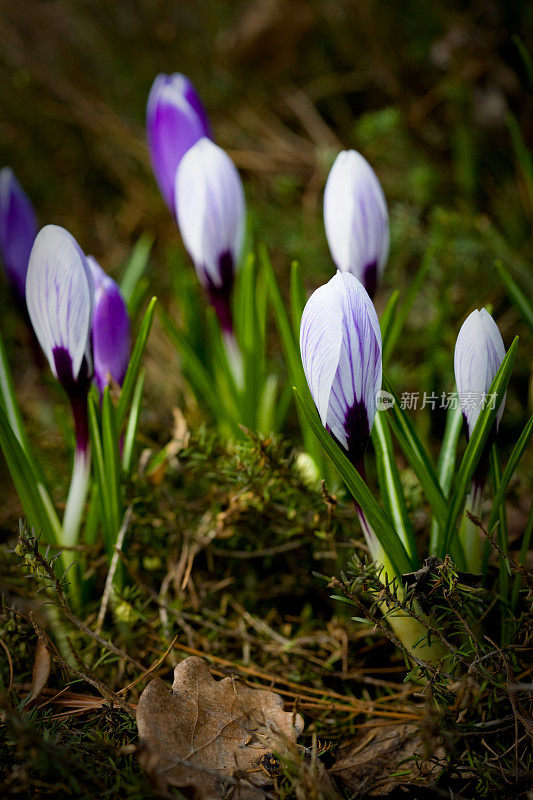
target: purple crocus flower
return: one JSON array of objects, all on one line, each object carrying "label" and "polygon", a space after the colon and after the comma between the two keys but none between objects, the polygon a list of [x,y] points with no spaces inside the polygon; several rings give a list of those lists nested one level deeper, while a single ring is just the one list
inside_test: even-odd
[{"label": "purple crocus flower", "polygon": [[184,244],[194,264],[198,277],[218,315],[222,327],[225,332],[231,332],[233,327],[230,303],[230,297],[242,248],[245,228],[245,203],[243,187],[238,171],[226,152],[207,138],[202,138],[187,152],[181,162],[176,175],[176,207],[178,223]]},{"label": "purple crocus flower", "polygon": [[37,233],[37,225],[36,216],[31,202],[15,176],[11,168],[5,166],[0,172],[0,249],[8,279],[16,294],[20,299],[24,301],[26,277],[30,253]]},{"label": "purple crocus flower", "polygon": [[355,150],[340,152],[332,167],[327,180],[324,197],[324,219],[326,234],[332,258],[339,270],[351,273],[362,282],[371,297],[373,297],[386,264],[389,250],[389,229],[387,203],[380,183],[375,173],[364,157]]},{"label": "purple crocus flower", "polygon": [[155,78],[148,99],[146,116],[147,136],[153,170],[162,195],[169,210],[175,216],[175,179],[176,171],[183,156],[192,145],[202,137],[211,137],[211,130],[208,118],[193,84],[187,77],[179,73],[171,75],[161,74]]},{"label": "purple crocus flower", "polygon": [[376,413],[377,397],[382,377],[381,334],[376,311],[363,285],[350,273],[338,271],[330,281],[312,294],[303,311],[300,332],[300,347],[304,370],[311,394],[318,410],[322,423],[347,454],[354,465],[361,469],[363,456]]},{"label": "purple crocus flower", "polygon": [[[475,310],[467,317],[460,330],[455,347],[454,362],[455,377],[459,399],[468,430],[468,437],[471,436],[480,413],[486,400],[492,382],[502,362],[506,352],[500,331],[493,318],[486,309]],[[496,415],[496,431],[504,411],[505,396]]]},{"label": "purple crocus flower", "polygon": [[101,394],[107,384],[111,382],[121,385],[128,366],[130,354],[130,322],[125,301],[116,282],[108,276],[92,256],[87,256],[87,262],[92,276],[94,289],[92,323],[91,327],[94,368],[94,380]]},{"label": "purple crocus flower", "polygon": [[91,275],[83,252],[72,235],[59,226],[48,225],[38,233],[30,255],[26,283],[26,299],[29,316],[38,340],[53,372],[67,393],[74,417],[76,446],[72,478],[63,521],[63,544],[72,545],[76,543],[90,476],[90,455],[88,425],[87,398],[92,372],[90,336],[93,291]]}]

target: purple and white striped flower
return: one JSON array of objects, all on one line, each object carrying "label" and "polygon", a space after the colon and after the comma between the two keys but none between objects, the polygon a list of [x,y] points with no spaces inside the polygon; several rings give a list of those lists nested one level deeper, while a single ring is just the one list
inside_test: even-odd
[{"label": "purple and white striped flower", "polygon": [[[486,309],[482,308],[471,313],[464,322],[457,338],[454,357],[454,371],[459,399],[468,430],[468,437],[471,436],[480,413],[486,401],[491,384],[502,362],[506,352],[500,331],[492,317]],[[497,431],[504,410],[505,396],[497,412],[496,425]]]},{"label": "purple and white striped flower", "polygon": [[351,273],[362,282],[370,296],[373,297],[385,267],[389,250],[389,227],[387,203],[380,183],[375,173],[364,157],[354,150],[340,152],[329,173],[324,193],[324,220],[326,235],[332,258],[339,270]]},{"label": "purple and white striped flower", "polygon": [[183,157],[176,175],[176,207],[178,224],[184,244],[194,264],[199,280],[207,292],[211,303],[214,307],[224,331],[231,332],[233,328],[230,301],[231,294],[243,244],[245,228],[245,203],[243,187],[238,171],[227,153],[207,138],[201,138]]},{"label": "purple and white striped flower", "polygon": [[94,380],[101,394],[108,383],[122,384],[128,366],[130,354],[130,321],[125,301],[116,282],[104,271],[92,256],[87,256],[87,262],[92,276],[94,288],[93,309],[91,329],[94,370]]},{"label": "purple and white striped flower", "polygon": [[90,476],[90,454],[88,424],[87,399],[92,371],[90,336],[93,294],[92,278],[83,252],[72,235],[60,226],[48,225],[38,233],[30,255],[26,283],[26,298],[29,315],[36,335],[53,372],[67,393],[74,417],[76,446],[73,473],[63,520],[63,544],[71,545],[76,543]]},{"label": "purple and white striped flower", "polygon": [[192,145],[202,137],[211,137],[211,130],[207,114],[191,81],[179,72],[171,75],[161,74],[155,78],[148,99],[146,116],[147,136],[153,170],[162,195],[169,210],[175,216],[175,181],[176,171],[183,156]]},{"label": "purple and white striped flower", "polygon": [[312,294],[303,311],[300,333],[300,348],[305,375],[322,423],[345,451],[354,465],[360,467],[376,413],[377,394],[381,388],[382,372],[382,348],[380,327],[374,306],[362,284],[351,273],[338,271],[330,281]]},{"label": "purple and white striped flower", "polygon": [[7,277],[16,294],[21,301],[25,299],[25,288],[29,257],[37,232],[37,225],[36,216],[31,202],[12,171],[10,167],[4,167],[0,172],[0,249]]},{"label": "purple and white striped flower", "polygon": [[69,394],[78,390],[78,386],[88,386],[92,363],[90,353],[89,338],[92,310],[92,281],[84,253],[72,235],[64,229],[55,225],[47,225],[38,233],[30,256],[26,284],[26,298],[29,315],[38,340],[54,374]]}]

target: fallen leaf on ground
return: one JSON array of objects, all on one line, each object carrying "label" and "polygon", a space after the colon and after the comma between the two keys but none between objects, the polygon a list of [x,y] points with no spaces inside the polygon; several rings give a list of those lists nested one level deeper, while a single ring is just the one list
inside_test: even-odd
[{"label": "fallen leaf on ground", "polygon": [[46,684],[50,673],[50,656],[44,642],[39,638],[37,642],[32,675],[32,692],[30,697],[30,701],[34,700],[40,695]]},{"label": "fallen leaf on ground", "polygon": [[215,681],[211,675],[207,662],[199,657],[189,657],[176,666],[172,688],[160,679],[151,680],[141,695],[137,710],[137,721],[141,750],[140,763],[157,786],[163,789],[172,786],[192,789],[194,798],[205,800],[219,800],[231,796],[233,800],[259,800],[266,796],[260,787],[272,785],[273,779],[268,766],[277,763],[272,753],[282,751],[284,745],[294,744],[304,725],[300,715],[284,711],[282,698],[272,691],[251,688],[230,677]]},{"label": "fallen leaf on ground", "polygon": [[434,752],[427,754],[427,743],[422,732],[413,724],[405,724],[392,727],[381,727],[369,728],[363,735],[340,746],[338,758],[329,773],[349,788],[352,798],[372,796],[387,796],[395,787],[410,785],[430,786],[435,783],[444,766],[444,749],[439,743],[433,748]]}]

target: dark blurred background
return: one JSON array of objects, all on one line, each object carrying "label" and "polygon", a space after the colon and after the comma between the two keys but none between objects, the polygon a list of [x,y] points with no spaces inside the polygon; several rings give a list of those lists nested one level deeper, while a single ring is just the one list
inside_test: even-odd
[{"label": "dark blurred background", "polygon": [[382,179],[394,214],[395,203],[408,204],[421,215],[437,205],[474,207],[489,214],[515,251],[529,245],[531,211],[517,179],[507,114],[513,111],[526,144],[533,134],[533,102],[519,43],[531,50],[533,4],[526,2],[380,2],[376,0],[256,0],[249,2],[126,0],[2,0],[0,27],[0,163],[11,165],[36,205],[41,223],[53,221],[69,227],[87,250],[93,252],[110,268],[119,263],[139,234],[148,228],[163,238],[177,238],[150,171],[144,134],[145,100],[156,72],[182,71],[193,79],[211,116],[217,141],[229,150],[245,177],[257,235],[288,256],[327,256],[321,224],[321,191],[332,159],[341,146],[361,148]]}]

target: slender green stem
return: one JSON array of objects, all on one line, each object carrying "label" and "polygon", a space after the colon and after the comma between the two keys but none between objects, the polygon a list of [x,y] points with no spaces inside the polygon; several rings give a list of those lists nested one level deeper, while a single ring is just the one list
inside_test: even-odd
[{"label": "slender green stem", "polygon": [[482,504],[484,487],[474,480],[471,486],[471,490],[467,498],[459,533],[459,539],[464,553],[466,570],[476,574],[481,573],[482,567],[482,536],[481,531],[477,525],[468,517],[467,511],[476,517],[480,516]]},{"label": "slender green stem", "polygon": [[[442,659],[444,654],[440,645],[435,643],[431,645],[427,643],[427,628],[418,620],[402,611],[395,611],[391,612],[386,603],[381,603],[379,607],[398,638],[410,653],[416,653],[417,657],[433,663],[437,662]],[[401,582],[401,578],[392,565],[360,506],[354,501],[356,511],[372,560],[384,567],[379,577],[384,585],[389,584],[396,579],[396,590],[400,599],[403,599],[404,592]],[[417,608],[417,614],[422,614],[421,610]]]},{"label": "slender green stem", "polygon": [[62,545],[73,546],[78,543],[79,531],[90,479],[90,451],[88,447],[83,449],[76,447],[73,471],[62,526]]},{"label": "slender green stem", "polygon": [[224,346],[230,368],[237,387],[241,391],[244,387],[244,365],[242,353],[233,331],[223,331],[223,338]]}]

